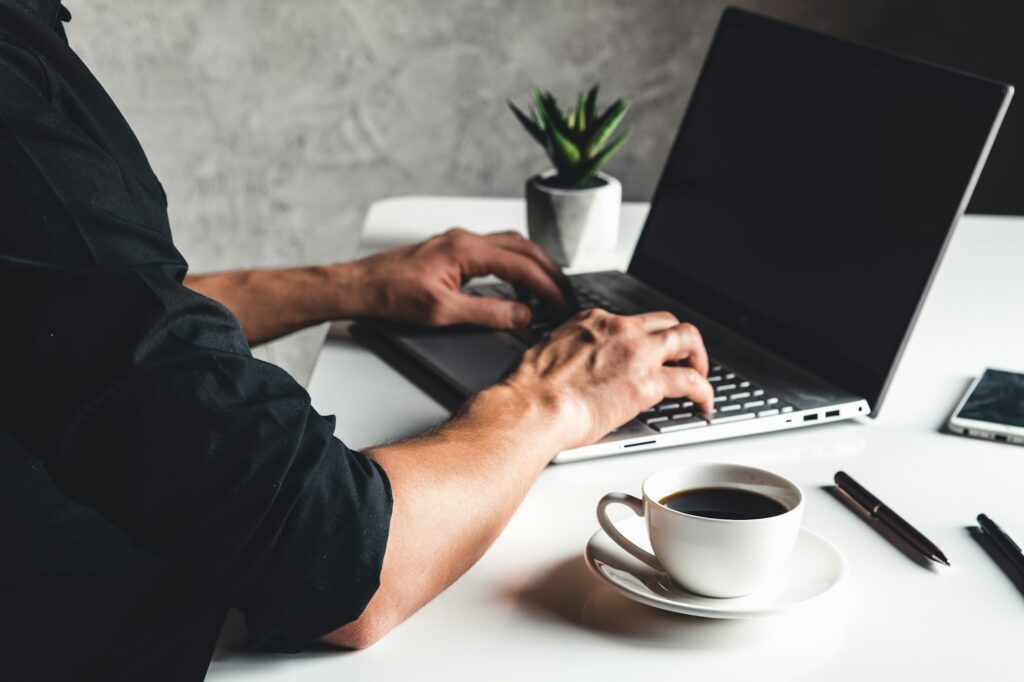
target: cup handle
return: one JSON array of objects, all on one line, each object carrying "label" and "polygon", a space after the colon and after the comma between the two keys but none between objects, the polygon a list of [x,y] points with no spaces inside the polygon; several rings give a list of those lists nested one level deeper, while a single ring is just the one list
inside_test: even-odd
[{"label": "cup handle", "polygon": [[658,571],[663,572],[664,570],[660,563],[652,553],[641,548],[626,538],[609,518],[606,513],[607,507],[612,504],[622,504],[628,507],[638,516],[644,517],[644,502],[634,496],[623,493],[613,492],[603,496],[597,505],[597,518],[602,529],[623,549],[636,558]]}]

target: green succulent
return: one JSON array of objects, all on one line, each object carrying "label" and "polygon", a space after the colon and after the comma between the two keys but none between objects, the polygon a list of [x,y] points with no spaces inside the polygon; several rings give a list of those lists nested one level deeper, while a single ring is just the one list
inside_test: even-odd
[{"label": "green succulent", "polygon": [[524,128],[544,149],[557,171],[554,177],[546,179],[546,184],[567,189],[593,186],[596,173],[624,144],[631,132],[630,127],[612,140],[612,136],[632,104],[627,100],[619,99],[600,114],[597,109],[598,86],[594,85],[586,94],[579,93],[576,108],[563,113],[551,93],[534,89],[531,116],[527,115],[509,99],[508,105]]}]

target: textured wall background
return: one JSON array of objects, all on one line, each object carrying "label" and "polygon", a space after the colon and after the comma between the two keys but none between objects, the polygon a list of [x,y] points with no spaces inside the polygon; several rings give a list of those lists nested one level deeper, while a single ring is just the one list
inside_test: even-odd
[{"label": "textured wall background", "polygon": [[[724,2],[711,0],[192,0],[64,1],[75,17],[68,27],[71,44],[104,84],[135,129],[167,191],[176,241],[195,271],[344,259],[353,252],[366,207],[383,197],[409,193],[520,195],[523,178],[545,166],[541,153],[515,123],[503,104],[507,96],[523,102],[535,83],[567,98],[597,80],[607,95],[633,96],[634,137],[609,167],[622,180],[627,199],[649,198]],[[753,0],[739,3],[841,34],[859,34],[878,22],[880,1]],[[307,377],[320,334],[312,332],[261,351],[303,380]]]}]

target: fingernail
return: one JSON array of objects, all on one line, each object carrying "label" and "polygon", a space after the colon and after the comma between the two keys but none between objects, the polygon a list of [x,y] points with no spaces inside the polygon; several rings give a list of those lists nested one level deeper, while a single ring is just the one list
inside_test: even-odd
[{"label": "fingernail", "polygon": [[514,327],[526,326],[530,321],[531,317],[531,313],[528,307],[520,305],[513,306],[512,318]]}]

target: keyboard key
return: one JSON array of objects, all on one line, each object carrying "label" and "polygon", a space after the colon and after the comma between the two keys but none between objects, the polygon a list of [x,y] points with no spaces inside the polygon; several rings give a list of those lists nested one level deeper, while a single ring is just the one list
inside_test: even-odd
[{"label": "keyboard key", "polygon": [[723,384],[715,387],[716,391],[719,392],[730,391],[736,389],[736,384]]},{"label": "keyboard key", "polygon": [[724,375],[725,380],[732,380],[736,379],[736,374],[734,373],[728,373]]},{"label": "keyboard key", "polygon": [[657,406],[653,406],[644,410],[643,410],[641,414],[652,413],[656,411],[657,410]]},{"label": "keyboard key", "polygon": [[681,404],[681,408],[686,409],[690,408],[694,406],[694,403],[691,401],[683,401]]},{"label": "keyboard key", "polygon": [[749,388],[751,384],[750,381],[744,380],[739,383],[739,387],[742,388]]},{"label": "keyboard key", "polygon": [[737,421],[741,421],[755,418],[757,416],[752,412],[741,412],[737,413],[714,417],[712,421],[712,425],[717,424],[729,423]]},{"label": "keyboard key", "polygon": [[700,417],[690,417],[685,419],[674,419],[670,421],[656,424],[652,427],[661,433],[665,433],[706,426],[708,425],[708,421]]},{"label": "keyboard key", "polygon": [[731,400],[740,400],[751,397],[751,393],[749,391],[740,392],[732,393],[730,397]]},{"label": "keyboard key", "polygon": [[681,412],[670,415],[670,420],[678,420],[687,419],[694,416],[692,412]]},{"label": "keyboard key", "polygon": [[[766,404],[771,405],[773,405],[779,402],[779,399],[776,397],[770,397],[766,399]],[[757,392],[755,392],[755,395],[757,395]]]},{"label": "keyboard key", "polygon": [[781,412],[784,413],[788,413],[793,411],[793,407],[791,406],[785,406],[781,408]]},{"label": "keyboard key", "polygon": [[677,402],[665,402],[658,405],[658,409],[661,411],[671,410],[672,409],[676,409],[680,407],[680,404]]},{"label": "keyboard key", "polygon": [[667,416],[654,416],[656,417],[651,417],[644,420],[646,424],[650,425],[668,420],[670,418]]},{"label": "keyboard key", "polygon": [[716,383],[720,382],[722,378],[721,375],[708,375],[707,379],[709,383]]},{"label": "keyboard key", "polygon": [[724,395],[716,395],[714,398],[714,402],[717,403],[724,402],[728,400],[730,396]]},{"label": "keyboard key", "polygon": [[729,412],[736,411],[742,409],[742,405],[737,403],[732,403],[724,405],[720,408],[720,412]]},{"label": "keyboard key", "polygon": [[762,389],[757,389],[752,392],[752,396],[758,397],[764,395],[765,391]]},{"label": "keyboard key", "polygon": [[780,413],[778,409],[773,408],[758,412],[757,415],[759,417],[765,417],[777,415]]},{"label": "keyboard key", "polygon": [[756,401],[751,401],[744,404],[743,406],[745,409],[749,409],[763,406],[766,403],[762,400],[754,400]]}]

